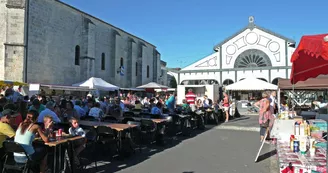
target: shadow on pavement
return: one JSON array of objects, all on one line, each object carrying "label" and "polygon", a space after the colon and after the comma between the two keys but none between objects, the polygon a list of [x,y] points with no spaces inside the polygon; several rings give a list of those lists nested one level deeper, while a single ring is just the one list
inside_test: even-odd
[{"label": "shadow on pavement", "polygon": [[235,118],[231,120],[228,121],[230,122],[234,122],[244,120],[250,119],[250,117],[248,116],[240,116],[242,117]]},{"label": "shadow on pavement", "polygon": [[194,173],[194,171],[184,171],[186,172],[181,172],[184,173]]},{"label": "shadow on pavement", "polygon": [[277,151],[275,149],[273,150],[268,152],[262,155],[260,155],[257,161],[258,162],[260,162],[269,158],[275,155],[276,153],[277,155]]},{"label": "shadow on pavement", "polygon": [[[205,130],[197,130],[197,129],[192,132],[190,136],[181,136],[168,137],[166,138],[166,142],[164,146],[159,146],[155,144],[147,145],[149,146],[145,147],[140,151],[136,150],[136,153],[129,157],[125,157],[123,160],[119,160],[115,158],[110,157],[99,159],[98,164],[98,169],[95,168],[93,163],[88,169],[87,169],[83,172],[110,172],[114,173],[123,169],[125,169],[133,166],[143,162],[144,161],[148,159],[153,155],[154,155],[163,151],[174,147],[178,145],[183,141],[197,136],[215,127],[214,125],[207,125]],[[189,172],[183,172],[186,173],[195,173],[194,172]]]}]

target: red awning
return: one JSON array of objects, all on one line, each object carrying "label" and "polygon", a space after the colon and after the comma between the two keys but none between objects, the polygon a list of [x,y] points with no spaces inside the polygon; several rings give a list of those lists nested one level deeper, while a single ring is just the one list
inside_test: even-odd
[{"label": "red awning", "polygon": [[292,65],[292,69],[290,78],[291,82],[295,84],[299,81],[304,81],[310,78],[314,78],[321,74],[328,74],[328,42],[323,39],[328,35],[328,34],[321,34],[319,35],[303,36],[297,48],[293,54],[291,59]]}]

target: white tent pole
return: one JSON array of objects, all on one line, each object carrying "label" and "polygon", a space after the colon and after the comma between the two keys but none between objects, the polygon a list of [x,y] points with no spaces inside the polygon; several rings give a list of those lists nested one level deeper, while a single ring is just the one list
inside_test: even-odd
[{"label": "white tent pole", "polygon": [[279,87],[278,89],[278,94],[277,92],[278,96],[278,104],[277,102],[278,106],[278,113],[282,112],[281,111],[281,104],[280,103],[281,99],[280,101],[281,97],[280,95],[281,91]]}]

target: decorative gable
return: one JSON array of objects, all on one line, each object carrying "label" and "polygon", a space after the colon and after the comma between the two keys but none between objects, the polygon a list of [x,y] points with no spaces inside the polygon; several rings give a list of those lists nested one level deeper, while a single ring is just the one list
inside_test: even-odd
[{"label": "decorative gable", "polygon": [[212,69],[217,69],[219,66],[219,54],[220,53],[216,52],[212,54],[192,64],[182,69],[183,70],[189,70]]}]

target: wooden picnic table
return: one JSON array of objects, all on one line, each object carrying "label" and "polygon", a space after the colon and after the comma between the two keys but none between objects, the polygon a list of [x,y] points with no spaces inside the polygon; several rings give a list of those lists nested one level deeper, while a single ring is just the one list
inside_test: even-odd
[{"label": "wooden picnic table", "polygon": [[[66,165],[66,160],[70,163],[69,167],[71,172],[75,172],[73,166],[72,168],[72,164],[74,164],[72,156],[69,156],[67,152],[66,153],[67,149],[64,150],[66,150],[64,154],[64,158],[62,161],[62,147],[61,143],[62,144],[85,138],[81,136],[77,136],[71,137],[71,136],[67,134],[64,134],[60,137],[56,137],[55,141],[53,141],[45,143],[43,144],[54,149],[53,162],[53,168],[52,172],[54,173],[61,172],[66,168],[65,163]],[[35,142],[39,142],[43,140],[39,137],[40,138],[35,138]],[[58,148],[58,153],[59,155],[57,156],[57,150]],[[58,156],[58,162],[60,163],[57,163],[57,158]],[[63,162],[64,166],[62,168],[62,164]]]},{"label": "wooden picnic table", "polygon": [[117,131],[121,131],[131,128],[136,127],[136,125],[123,124],[113,123],[104,122],[90,121],[86,121],[83,120],[79,121],[79,124],[87,126],[92,126],[96,128],[96,127],[100,126],[104,126],[109,127]]}]

